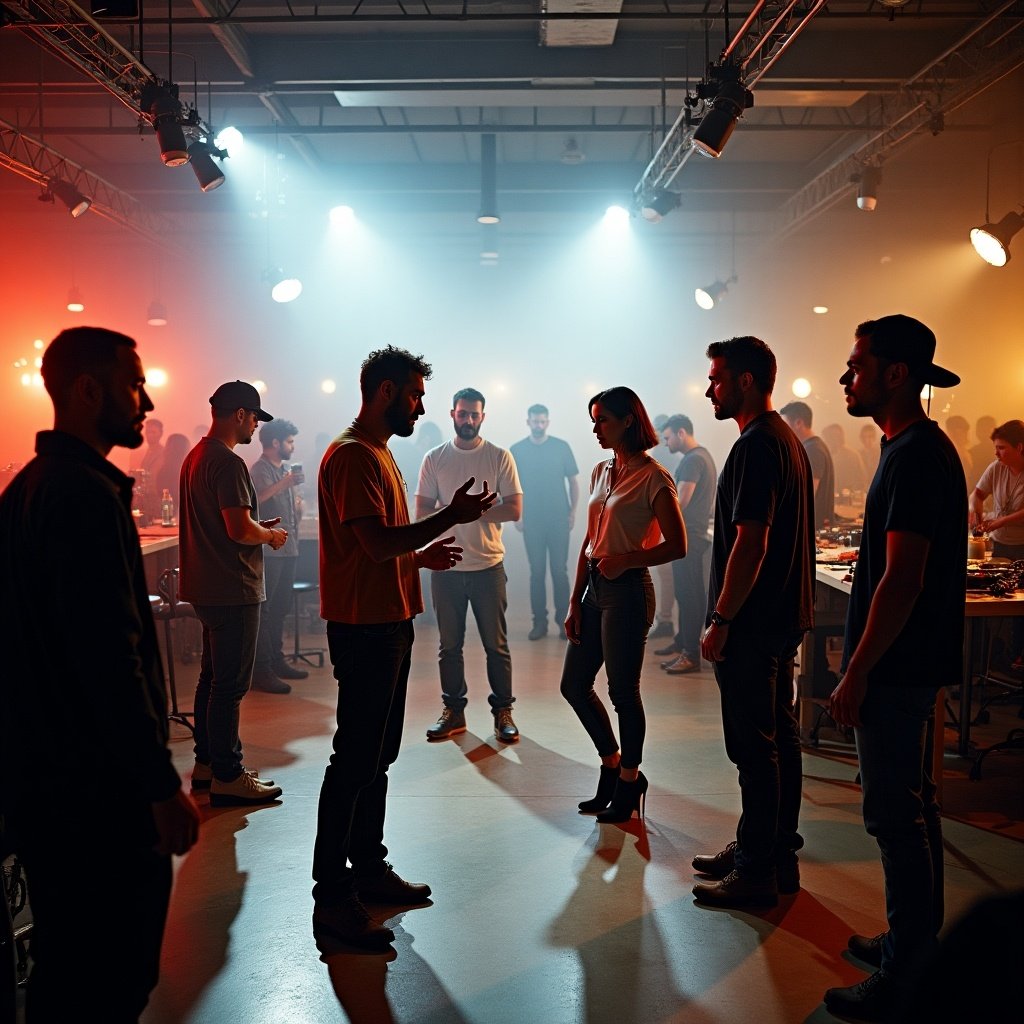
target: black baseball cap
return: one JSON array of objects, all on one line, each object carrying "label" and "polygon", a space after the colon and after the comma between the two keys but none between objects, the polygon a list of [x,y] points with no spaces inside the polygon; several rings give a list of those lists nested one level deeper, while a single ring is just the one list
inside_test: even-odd
[{"label": "black baseball cap", "polygon": [[260,395],[256,388],[252,384],[239,380],[225,383],[218,387],[209,400],[212,407],[225,410],[234,410],[240,408],[250,410],[256,413],[258,420],[265,422],[271,421],[275,418],[262,409]]},{"label": "black baseball cap", "polygon": [[863,325],[860,332],[871,338],[871,350],[874,355],[895,362],[903,362],[923,384],[940,387],[952,387],[960,384],[961,378],[953,372],[934,363],[933,359],[936,346],[936,338],[931,329],[915,318],[902,314],[895,314],[882,317]]}]

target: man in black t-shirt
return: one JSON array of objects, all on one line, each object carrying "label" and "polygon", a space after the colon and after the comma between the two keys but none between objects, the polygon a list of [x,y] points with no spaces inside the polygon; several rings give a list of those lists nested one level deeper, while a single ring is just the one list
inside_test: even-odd
[{"label": "man in black t-shirt", "polygon": [[550,565],[556,629],[560,637],[564,636],[564,621],[568,611],[570,588],[567,569],[570,536],[579,496],[578,468],[568,442],[548,435],[549,411],[544,405],[534,404],[528,410],[527,424],[531,435],[510,446],[510,451],[516,464],[523,492],[523,515],[514,525],[523,534],[530,571],[530,595],[533,624],[529,636],[530,641],[539,640],[548,633],[546,587],[547,572]]},{"label": "man in black t-shirt", "polygon": [[742,337],[712,344],[707,353],[711,361],[707,394],[717,420],[734,419],[741,430],[718,479],[707,625],[701,643],[701,655],[713,662],[720,691],[727,755],[738,768],[742,810],[735,841],[718,854],[693,858],[694,869],[716,880],[698,882],[693,890],[698,903],[729,907],[775,906],[779,893],[792,894],[799,890],[797,851],[804,843],[797,831],[801,798],[802,760],[793,681],[794,658],[803,633],[813,627],[814,545],[811,471],[804,448],[771,405],[777,360],[766,344],[755,337]]},{"label": "man in black t-shirt", "polygon": [[717,478],[717,469],[709,452],[694,439],[692,421],[686,415],[676,414],[669,417],[661,431],[664,444],[672,454],[680,453],[682,458],[675,470],[676,489],[687,533],[687,557],[671,562],[679,626],[671,644],[655,652],[659,655],[670,655],[670,661],[662,663],[662,668],[672,676],[700,671],[700,633],[703,627],[707,608],[707,575],[703,564],[709,547],[708,528],[714,501]]},{"label": "man in black t-shirt", "polygon": [[832,457],[827,445],[812,429],[813,414],[809,406],[800,400],[786,404],[779,412],[806,449],[811,468],[814,494],[814,509],[815,529],[820,530],[835,523],[835,477]]},{"label": "man in black t-shirt", "polygon": [[932,951],[943,917],[943,855],[940,814],[932,772],[936,694],[942,686],[961,684],[968,525],[965,476],[955,448],[935,422],[927,418],[919,398],[924,385],[952,387],[960,377],[934,364],[935,336],[923,323],[900,313],[860,324],[841,382],[850,415],[871,418],[884,433],[880,462],[867,497],[860,552],[849,606],[841,681],[831,697],[831,714],[838,724],[855,727],[866,831],[877,839],[881,854],[889,930],[873,938],[853,935],[848,946],[859,958],[880,968],[860,985],[829,989],[824,999],[831,1012],[869,1022],[889,1018],[909,991],[918,962]]}]

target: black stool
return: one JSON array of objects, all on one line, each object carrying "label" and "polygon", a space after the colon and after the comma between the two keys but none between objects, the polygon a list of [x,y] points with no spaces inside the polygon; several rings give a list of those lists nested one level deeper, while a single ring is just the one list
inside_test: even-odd
[{"label": "black stool", "polygon": [[303,661],[312,666],[315,657],[317,667],[323,667],[324,661],[324,648],[306,649],[300,649],[300,595],[318,592],[319,587],[317,582],[295,580],[292,585],[294,630],[294,645],[292,653],[286,655],[286,660],[292,662]]},{"label": "black stool", "polygon": [[149,595],[154,618],[163,622],[167,664],[167,675],[171,705],[167,720],[177,722],[194,734],[194,724],[188,720],[194,717],[194,712],[181,711],[178,706],[176,689],[175,664],[171,623],[172,619],[195,617],[193,605],[178,599],[178,568],[171,568],[163,571],[158,579],[157,585],[158,595]]}]

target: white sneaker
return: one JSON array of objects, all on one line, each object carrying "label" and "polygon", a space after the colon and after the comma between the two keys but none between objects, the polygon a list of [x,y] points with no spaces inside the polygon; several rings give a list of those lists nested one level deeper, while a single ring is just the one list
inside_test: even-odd
[{"label": "white sneaker", "polygon": [[210,806],[233,806],[269,803],[282,796],[282,787],[265,783],[244,770],[236,779],[230,782],[222,782],[214,777],[210,790]]}]

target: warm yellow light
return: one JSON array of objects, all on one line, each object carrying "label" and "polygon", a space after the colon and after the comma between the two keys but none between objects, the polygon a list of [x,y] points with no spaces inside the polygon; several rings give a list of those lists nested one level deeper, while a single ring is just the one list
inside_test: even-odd
[{"label": "warm yellow light", "polygon": [[810,396],[812,389],[811,383],[805,378],[800,377],[794,380],[791,386],[792,393],[798,398],[802,399]]},{"label": "warm yellow light", "polygon": [[818,315],[823,315],[829,313],[829,307],[822,305],[816,305],[812,307],[812,312]]},{"label": "warm yellow light", "polygon": [[153,368],[146,371],[146,382],[148,386],[159,388],[165,386],[168,382],[168,375],[166,371],[160,368]]}]

